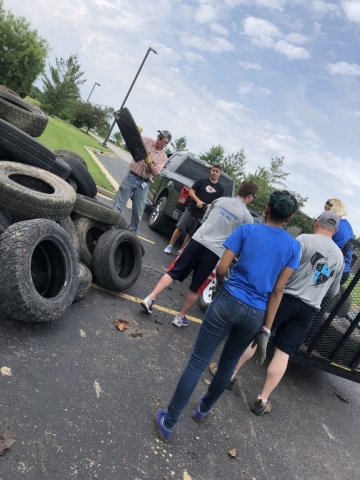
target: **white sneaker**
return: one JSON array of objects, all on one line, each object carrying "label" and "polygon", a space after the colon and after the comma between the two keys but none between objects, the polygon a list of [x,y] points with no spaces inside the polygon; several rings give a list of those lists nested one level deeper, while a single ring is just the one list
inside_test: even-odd
[{"label": "white sneaker", "polygon": [[173,320],[172,323],[174,326],[179,327],[185,327],[189,325],[189,320],[188,320],[185,315],[184,318],[182,318],[178,315],[176,315]]},{"label": "white sneaker", "polygon": [[164,250],[165,253],[169,255],[171,254],[173,247],[170,245],[168,245]]},{"label": "white sneaker", "polygon": [[141,303],[142,308],[147,311],[147,312],[151,314],[152,312],[152,307],[154,303],[154,302],[148,295]]}]

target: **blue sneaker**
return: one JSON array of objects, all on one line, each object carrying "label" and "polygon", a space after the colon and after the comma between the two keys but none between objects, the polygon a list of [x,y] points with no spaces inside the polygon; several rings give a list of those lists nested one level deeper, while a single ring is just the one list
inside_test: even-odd
[{"label": "blue sneaker", "polygon": [[157,431],[158,436],[161,440],[165,442],[169,440],[171,437],[172,433],[172,429],[169,429],[164,426],[164,418],[167,412],[165,409],[159,409],[156,413],[154,417],[155,426]]},{"label": "blue sneaker", "polygon": [[170,245],[169,245],[164,249],[164,253],[168,254],[169,255],[171,254],[173,247]]},{"label": "blue sneaker", "polygon": [[176,315],[173,320],[172,323],[174,326],[179,327],[185,327],[189,325],[189,321],[185,315],[184,318],[182,318],[178,315]]},{"label": "blue sneaker", "polygon": [[206,417],[209,412],[209,411],[205,413],[201,412],[200,407],[202,400],[205,396],[205,394],[201,396],[197,405],[193,413],[192,417],[195,421],[200,422],[202,422]]}]

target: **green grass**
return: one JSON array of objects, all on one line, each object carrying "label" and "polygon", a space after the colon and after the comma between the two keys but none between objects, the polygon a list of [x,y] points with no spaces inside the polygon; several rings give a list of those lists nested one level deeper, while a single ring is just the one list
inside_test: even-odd
[{"label": "green grass", "polygon": [[[63,120],[49,116],[49,122],[44,132],[37,140],[52,150],[65,149],[73,151],[82,156],[87,163],[89,171],[97,185],[111,192],[115,193],[115,190],[101,170],[85,148],[85,146],[100,149],[99,143],[96,139]],[[111,150],[105,147],[101,147],[101,150],[105,152],[111,152]]]},{"label": "green grass", "polygon": [[[351,293],[352,301],[354,303],[360,307],[360,282],[357,282],[357,283]],[[350,283],[353,278],[353,275],[350,275],[350,276],[346,283],[345,281],[344,287],[347,287]]]}]

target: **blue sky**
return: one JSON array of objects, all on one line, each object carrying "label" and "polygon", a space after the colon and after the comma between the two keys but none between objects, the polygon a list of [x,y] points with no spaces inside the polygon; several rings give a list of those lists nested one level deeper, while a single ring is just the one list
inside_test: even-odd
[{"label": "blue sky", "polygon": [[16,15],[23,15],[51,45],[49,61],[77,53],[87,81],[82,87],[83,99],[87,98],[95,81],[101,84],[94,89],[91,101],[119,108],[149,46],[158,53],[150,54],[127,103],[137,123],[143,127],[145,135],[154,136],[158,129],[169,129],[175,138],[186,135],[191,152],[203,152],[219,142],[229,154],[243,147],[247,157],[247,172],[254,172],[257,166],[267,166],[272,156],[285,157],[284,171],[289,172],[287,187],[309,198],[304,211],[313,216],[319,215],[328,197],[337,197],[343,200],[348,210],[348,219],[359,237],[360,233],[359,199],[360,175],[359,147],[360,143],[360,0],[329,1],[319,0],[217,0],[170,1],[124,0],[31,0],[4,0],[4,6]]}]

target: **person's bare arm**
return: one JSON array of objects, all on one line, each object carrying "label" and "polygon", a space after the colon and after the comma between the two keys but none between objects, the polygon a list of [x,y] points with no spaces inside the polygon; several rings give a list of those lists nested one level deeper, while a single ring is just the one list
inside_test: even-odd
[{"label": "person's bare arm", "polygon": [[280,272],[273,289],[269,297],[266,313],[264,325],[270,331],[278,308],[282,298],[285,286],[288,280],[293,273],[294,269],[286,267]]},{"label": "person's bare arm", "polygon": [[228,249],[226,249],[217,267],[216,268],[216,280],[218,284],[219,284],[223,283],[226,273],[231,264],[235,257],[235,253]]},{"label": "person's bare arm", "polygon": [[195,201],[198,208],[202,208],[205,204],[205,202],[201,201],[197,196],[195,191],[191,188],[190,187],[189,196],[190,198]]}]

